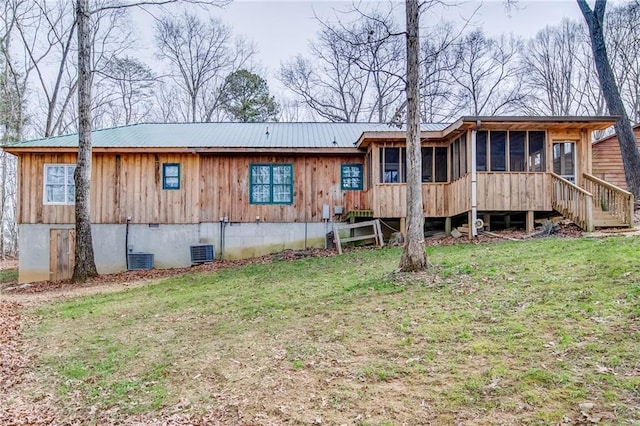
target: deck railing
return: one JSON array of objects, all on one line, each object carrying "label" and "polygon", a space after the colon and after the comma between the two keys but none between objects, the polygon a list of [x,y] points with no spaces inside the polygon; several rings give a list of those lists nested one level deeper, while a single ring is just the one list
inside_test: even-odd
[{"label": "deck railing", "polygon": [[592,194],[554,173],[550,173],[552,177],[552,207],[557,211],[583,229],[590,232],[594,230],[593,219],[593,198]]},{"label": "deck railing", "polygon": [[618,187],[587,173],[584,173],[584,186],[587,191],[593,195],[594,208],[607,212],[612,216],[618,219],[629,226],[633,226],[634,199],[632,194]]}]

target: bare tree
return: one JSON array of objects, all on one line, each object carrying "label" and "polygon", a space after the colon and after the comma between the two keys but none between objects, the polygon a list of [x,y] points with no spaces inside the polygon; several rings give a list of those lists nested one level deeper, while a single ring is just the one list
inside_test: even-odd
[{"label": "bare tree", "polygon": [[[91,17],[106,11],[114,10],[118,11],[130,7],[137,7],[143,5],[174,3],[172,0],[145,1],[123,5],[117,2],[113,4],[104,3],[92,12],[89,8],[88,0],[77,0],[76,7],[77,36],[78,40],[78,158],[74,175],[75,187],[75,219],[76,233],[75,264],[72,280],[77,281],[83,281],[97,274],[93,249],[90,214],[90,181],[92,162],[92,145],[91,134],[92,130],[91,111],[92,102],[91,87],[92,79],[91,58],[94,57],[92,39]],[[191,3],[224,4],[221,2],[195,0]],[[94,35],[97,28],[93,27]]]},{"label": "bare tree", "polygon": [[279,78],[283,85],[294,93],[316,114],[322,118],[334,122],[355,122],[360,121],[364,108],[370,77],[370,73],[360,67],[356,62],[359,46],[346,42],[334,29],[324,28],[319,32],[318,39],[310,45],[312,60],[299,55],[281,66]]},{"label": "bare tree", "polygon": [[559,26],[547,26],[536,35],[527,45],[526,52],[523,56],[523,72],[526,76],[525,85],[531,92],[536,102],[528,105],[527,112],[534,115],[576,115],[581,108],[583,98],[585,94],[580,89],[584,84],[588,70],[579,66],[580,47],[583,41],[582,34],[584,30],[582,26],[576,22],[565,19]]},{"label": "bare tree", "polygon": [[[241,41],[233,42],[230,28],[214,18],[210,18],[206,23],[193,14],[185,13],[178,17],[167,16],[158,21],[156,28],[156,40],[159,50],[158,56],[170,63],[174,78],[179,87],[187,94],[189,101],[189,121],[195,122],[201,120],[208,121],[219,104],[218,93],[226,75],[243,67],[255,53],[253,45]],[[199,112],[199,102],[202,107]]]},{"label": "bare tree", "polygon": [[157,78],[151,69],[145,64],[136,58],[125,56],[112,58],[101,73],[105,78],[103,82],[104,92],[109,94],[104,108],[107,112],[111,126],[126,124],[143,120],[149,115],[152,108],[153,91]]},{"label": "bare tree", "polygon": [[616,80],[620,88],[622,99],[631,120],[640,124],[640,1],[636,1],[625,3],[611,9],[606,15],[605,37],[612,67],[616,76]]},{"label": "bare tree", "polygon": [[455,86],[451,76],[458,66],[458,57],[455,51],[455,45],[460,35],[451,23],[442,23],[432,29],[421,38],[420,87],[421,117],[424,122],[440,122],[454,119],[453,115],[457,112],[455,102]]},{"label": "bare tree", "polygon": [[458,94],[459,110],[464,113],[469,113],[475,115],[496,115],[512,107],[522,100],[524,96],[521,91],[520,70],[517,65],[518,53],[521,49],[521,43],[513,37],[509,38],[502,36],[496,39],[487,38],[482,31],[476,30],[468,34],[458,46],[458,64],[452,76],[458,87]]},{"label": "bare tree", "polygon": [[640,154],[628,116],[609,61],[603,30],[606,5],[606,0],[596,0],[593,11],[585,0],[577,0],[578,5],[586,21],[589,31],[594,59],[599,78],[600,85],[608,107],[609,113],[619,118],[615,125],[616,132],[619,143],[628,187],[635,197],[640,197]]},{"label": "bare tree", "polygon": [[362,109],[368,113],[367,121],[386,122],[401,99],[404,86],[405,65],[403,59],[405,55],[405,46],[393,17],[393,7],[383,12],[379,7],[369,12],[356,9],[357,17],[355,21],[346,23],[332,24],[320,21],[324,28],[340,41],[341,53],[369,76],[366,96]]},{"label": "bare tree", "polygon": [[[9,3],[4,3],[4,15],[0,21],[0,143],[5,143],[20,140],[23,135],[25,116],[25,79],[19,75],[11,54],[12,33],[15,28],[16,18],[13,14]],[[17,254],[17,227],[16,223],[17,205],[16,200],[17,178],[16,158],[0,149],[0,257],[4,258],[7,253],[13,255]]]},{"label": "bare tree", "polygon": [[419,99],[419,18],[420,14],[418,0],[406,0],[406,15],[407,35],[406,39],[407,63],[407,84],[406,88],[407,106],[407,226],[405,243],[399,266],[400,271],[405,272],[421,271],[427,267],[427,259],[424,242],[424,215],[422,201],[421,162],[420,120]]}]

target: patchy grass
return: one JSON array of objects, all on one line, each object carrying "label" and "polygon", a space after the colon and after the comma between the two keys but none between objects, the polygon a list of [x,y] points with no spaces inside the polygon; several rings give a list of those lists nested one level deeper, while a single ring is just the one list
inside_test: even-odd
[{"label": "patchy grass", "polygon": [[0,270],[0,286],[4,284],[8,284],[17,282],[18,278],[18,269],[16,268],[12,268],[14,269],[10,269]]},{"label": "patchy grass", "polygon": [[606,424],[633,424],[640,421],[640,243],[638,237],[616,237],[604,239],[548,240],[429,248],[431,271],[409,276],[393,272],[399,261],[400,249],[353,251],[337,258],[313,258],[175,277],[154,285],[50,305],[36,311],[42,321],[29,332],[40,369],[39,384],[25,383],[23,391],[36,397],[55,391],[62,413],[104,423],[105,416],[115,423],[135,415],[159,416],[179,411],[202,417],[214,413],[217,424],[309,423],[378,425],[387,424],[557,424],[598,419]]}]

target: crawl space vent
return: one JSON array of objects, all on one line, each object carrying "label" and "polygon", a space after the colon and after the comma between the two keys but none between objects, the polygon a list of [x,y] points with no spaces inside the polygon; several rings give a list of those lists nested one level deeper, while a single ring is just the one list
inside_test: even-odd
[{"label": "crawl space vent", "polygon": [[128,254],[128,270],[142,270],[149,269],[153,268],[154,264],[154,254],[150,253],[137,252]]},{"label": "crawl space vent", "polygon": [[214,249],[213,245],[209,244],[199,244],[195,245],[190,245],[191,263],[196,264],[210,262],[214,261]]}]

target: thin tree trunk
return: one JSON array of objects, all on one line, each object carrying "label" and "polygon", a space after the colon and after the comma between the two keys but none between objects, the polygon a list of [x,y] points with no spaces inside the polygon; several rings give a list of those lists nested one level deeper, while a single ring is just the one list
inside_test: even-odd
[{"label": "thin tree trunk", "polygon": [[2,177],[1,175],[2,188],[0,188],[0,259],[5,259],[5,237],[6,203],[7,196],[6,192],[8,184],[8,171],[7,173],[8,162],[7,153],[1,152],[0,154],[1,158],[1,162],[0,166],[2,169]]},{"label": "thin tree trunk", "polygon": [[95,264],[92,240],[90,213],[90,181],[92,164],[91,117],[91,85],[92,81],[91,66],[90,14],[87,0],[77,0],[77,7],[76,11],[78,38],[78,92],[79,140],[77,164],[74,177],[75,185],[75,210],[76,230],[75,263],[72,280],[77,281],[85,281],[90,278],[98,275]]},{"label": "thin tree trunk", "polygon": [[420,115],[419,106],[419,9],[418,0],[406,0],[407,44],[407,179],[406,185],[407,189],[406,239],[400,263],[400,271],[407,272],[424,270],[428,264],[424,244],[424,214],[422,204],[421,171]]},{"label": "thin tree trunk", "polygon": [[615,125],[615,129],[620,147],[628,190],[633,193],[635,198],[640,198],[640,154],[634,134],[609,61],[603,31],[603,27],[606,4],[606,0],[596,0],[593,11],[584,0],[576,0],[589,28],[592,50],[602,92],[610,114],[620,117]]}]

